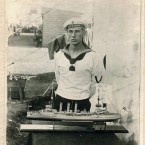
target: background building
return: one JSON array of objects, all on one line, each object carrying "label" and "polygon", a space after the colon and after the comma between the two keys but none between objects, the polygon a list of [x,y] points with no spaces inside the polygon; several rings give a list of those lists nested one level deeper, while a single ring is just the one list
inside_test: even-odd
[{"label": "background building", "polygon": [[55,9],[53,9],[53,10],[49,8],[43,7],[42,10],[42,19],[43,27],[42,29],[43,33],[42,44],[44,47],[47,46],[48,43],[59,36],[65,33],[64,28],[63,30],[63,25],[67,19],[68,20],[69,18],[81,16],[81,13],[70,11]]}]

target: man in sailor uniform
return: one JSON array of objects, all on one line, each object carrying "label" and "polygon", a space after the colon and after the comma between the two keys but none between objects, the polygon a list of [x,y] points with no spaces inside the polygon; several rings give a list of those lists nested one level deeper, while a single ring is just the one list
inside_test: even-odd
[{"label": "man in sailor uniform", "polygon": [[70,111],[75,109],[77,103],[77,109],[81,111],[85,110],[89,112],[91,105],[89,100],[95,93],[95,85],[96,81],[95,79],[96,77],[100,78],[101,74],[100,66],[96,52],[92,50],[83,42],[83,38],[85,35],[87,26],[85,22],[84,22],[79,18],[73,18],[71,19],[70,19],[64,23],[64,28],[66,31],[66,33],[68,41],[68,45],[63,49],[59,51],[55,54],[55,70],[56,80],[58,84],[58,87],[56,91],[56,96],[54,100],[54,108],[58,110],[59,110],[60,106],[60,103],[62,103],[62,110],[65,111],[69,102],[70,107]]}]

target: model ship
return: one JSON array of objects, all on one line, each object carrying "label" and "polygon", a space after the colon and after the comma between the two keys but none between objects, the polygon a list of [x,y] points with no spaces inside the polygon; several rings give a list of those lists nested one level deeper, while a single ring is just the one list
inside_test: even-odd
[{"label": "model ship", "polygon": [[99,100],[101,100],[98,94],[96,109],[94,112],[89,112],[85,110],[81,111],[77,109],[77,104],[76,102],[73,110],[71,110],[70,105],[70,103],[67,103],[67,107],[65,111],[62,110],[63,106],[63,103],[60,103],[59,110],[54,109],[53,107],[53,103],[51,100],[48,105],[45,106],[45,109],[43,109],[35,111],[28,111],[27,114],[27,118],[32,119],[37,119],[52,120],[56,120],[73,121],[91,121],[95,122],[99,121],[104,122],[113,122],[119,120],[121,117],[122,116],[118,113],[112,113],[108,111],[107,110],[107,103],[104,103]]}]

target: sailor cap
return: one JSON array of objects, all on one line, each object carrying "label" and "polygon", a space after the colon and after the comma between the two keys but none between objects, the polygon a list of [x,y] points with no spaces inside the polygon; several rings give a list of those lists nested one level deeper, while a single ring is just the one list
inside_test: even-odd
[{"label": "sailor cap", "polygon": [[81,27],[85,29],[86,29],[87,26],[85,22],[80,18],[72,18],[68,20],[64,23],[63,28],[67,30],[69,28],[77,27]]}]

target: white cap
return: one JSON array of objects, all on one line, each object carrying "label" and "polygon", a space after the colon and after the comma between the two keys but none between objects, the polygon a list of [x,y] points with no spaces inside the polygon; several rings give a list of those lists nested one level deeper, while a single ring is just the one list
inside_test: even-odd
[{"label": "white cap", "polygon": [[86,24],[82,19],[77,17],[78,18],[72,18],[68,20],[64,23],[63,28],[66,29],[74,27],[81,27],[85,29],[86,29],[87,25]]}]

